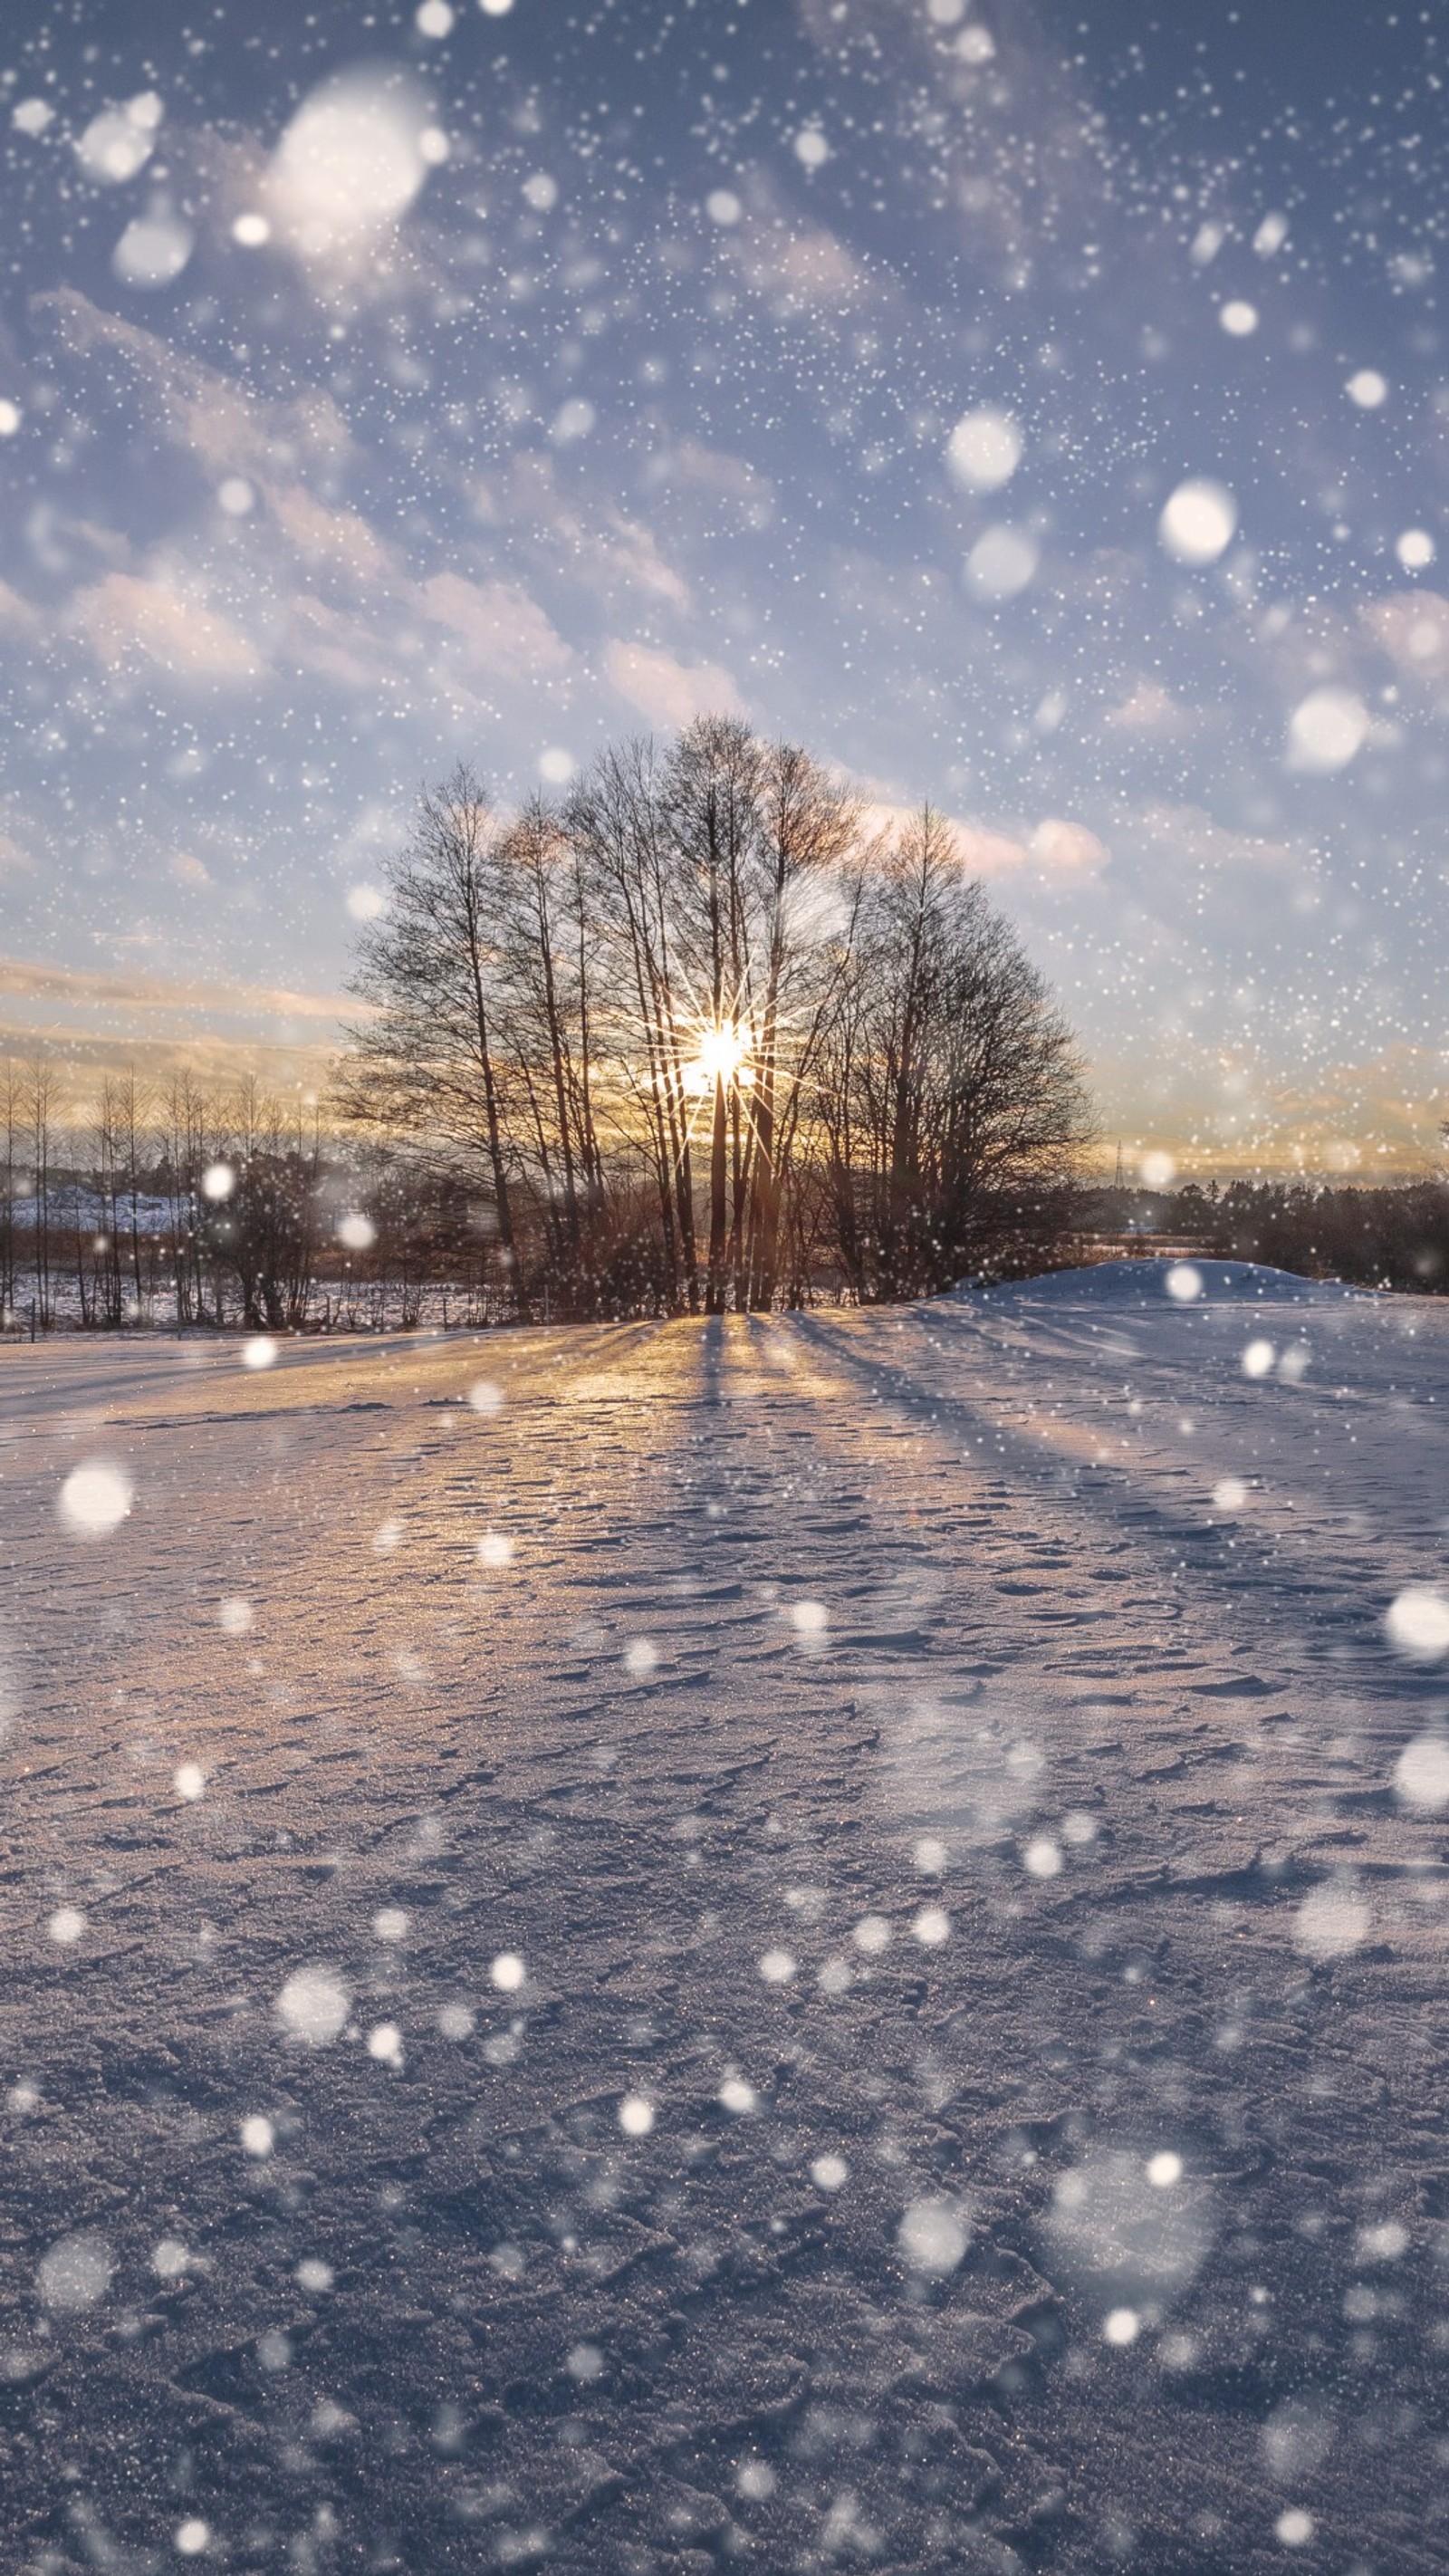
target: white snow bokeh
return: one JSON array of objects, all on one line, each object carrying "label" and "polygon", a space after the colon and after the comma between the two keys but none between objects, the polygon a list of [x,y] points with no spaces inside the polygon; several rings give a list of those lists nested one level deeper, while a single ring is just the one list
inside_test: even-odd
[{"label": "white snow bokeh", "polygon": [[1234,497],[1222,483],[1205,478],[1190,478],[1177,486],[1164,506],[1159,521],[1159,536],[1165,551],[1180,563],[1198,568],[1218,561],[1232,540],[1238,524],[1238,509]]},{"label": "white snow bokeh", "polygon": [[1397,1594],[1384,1617],[1384,1631],[1395,1652],[1410,1662],[1428,1664],[1442,1659],[1449,1651],[1449,1589],[1439,1584],[1418,1583],[1404,1586]]},{"label": "white snow bokeh", "polygon": [[1030,587],[1040,564],[1040,546],[1034,537],[1021,528],[1000,524],[987,529],[975,542],[966,561],[966,579],[969,590],[978,600],[989,603],[1011,600]]},{"label": "white snow bokeh", "polygon": [[1358,692],[1339,686],[1329,685],[1311,691],[1295,707],[1289,723],[1287,759],[1290,769],[1313,774],[1331,774],[1348,767],[1368,738],[1370,720],[1367,707]]},{"label": "white snow bokeh", "polygon": [[63,1525],[73,1534],[86,1538],[99,1538],[111,1534],[131,1512],[134,1488],[126,1469],[105,1460],[92,1460],[73,1469],[60,1488],[57,1507]]},{"label": "white snow bokeh", "polygon": [[120,236],[112,254],[112,269],[122,284],[143,291],[157,290],[174,282],[186,268],[196,244],[192,227],[170,211],[158,210],[147,216],[134,218]]},{"label": "white snow bokeh", "polygon": [[164,112],[161,99],[153,92],[143,92],[119,108],[107,108],[90,120],[76,140],[75,151],[83,173],[98,186],[119,186],[138,175],[155,150]]},{"label": "white snow bokeh", "polygon": [[[1188,2171],[1174,2150],[1141,2151],[1124,2146],[1095,2149],[1057,2177],[1043,2225],[1051,2257],[1084,2296],[1097,2300],[1105,2309],[1165,2307],[1194,2281],[1216,2240],[1218,2220],[1211,2186]],[[1161,2161],[1168,2152],[1175,2156],[1171,2166]]]},{"label": "white snow bokeh", "polygon": [[1329,1881],[1307,1893],[1296,1909],[1293,1931],[1294,1946],[1303,1954],[1322,1963],[1352,1955],[1371,1935],[1373,1918],[1369,1902],[1350,1879]]},{"label": "white snow bokeh", "polygon": [[954,478],[971,492],[989,492],[1000,488],[1014,476],[1023,458],[1025,442],[1021,428],[1012,415],[994,406],[979,406],[963,414],[952,431],[946,449],[947,464]]},{"label": "white snow bokeh", "polygon": [[307,1965],[293,1972],[276,1998],[276,2015],[285,2032],[314,2046],[328,2046],[338,2038],[348,2020],[352,1999],[348,1987],[334,1970],[321,1963]]},{"label": "white snow bokeh", "polygon": [[108,2240],[96,2230],[83,2229],[63,2236],[50,2245],[39,2264],[36,2289],[45,2308],[60,2314],[75,2314],[91,2309],[106,2297],[116,2270],[116,2256]]},{"label": "white snow bokeh", "polygon": [[1407,1807],[1423,1813],[1438,1813],[1449,1806],[1449,1733],[1437,1730],[1418,1736],[1403,1748],[1394,1766],[1393,1781],[1398,1796]]},{"label": "white snow bokeh", "polygon": [[412,77],[399,69],[361,67],[337,74],[319,85],[298,109],[281,136],[265,177],[264,205],[274,238],[293,251],[309,272],[355,279],[370,263],[380,240],[397,226],[421,191],[434,161],[423,141],[435,124],[426,94]]},{"label": "white snow bokeh", "polygon": [[896,2229],[896,2242],[910,2270],[928,2277],[944,2278],[959,2268],[970,2241],[970,2226],[961,2204],[943,2196],[921,2198],[907,2205]]}]

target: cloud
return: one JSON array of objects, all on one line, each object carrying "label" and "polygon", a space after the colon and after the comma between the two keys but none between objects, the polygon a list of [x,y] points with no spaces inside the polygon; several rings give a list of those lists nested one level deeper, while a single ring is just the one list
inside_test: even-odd
[{"label": "cloud", "polygon": [[313,568],[325,567],[352,584],[363,585],[393,577],[398,566],[395,554],[357,511],[333,507],[321,501],[303,485],[263,479],[263,489],[272,518],[304,563]]},{"label": "cloud", "polygon": [[44,630],[44,621],[39,611],[6,583],[0,580],[0,629],[12,637],[29,641],[38,640]]},{"label": "cloud", "polygon": [[1294,844],[1239,832],[1222,826],[1200,807],[1153,805],[1123,823],[1123,829],[1155,850],[1213,869],[1242,868],[1281,875],[1302,875],[1312,871],[1312,852]]},{"label": "cloud", "polygon": [[217,370],[177,352],[154,333],[99,308],[79,290],[64,287],[32,298],[32,310],[40,321],[49,319],[67,351],[84,357],[102,349],[124,360],[136,380],[158,399],[165,429],[175,444],[213,474],[241,471],[268,482],[285,455],[293,473],[310,469],[336,470],[353,454],[353,435],[332,396],[312,388],[290,400],[261,400]]},{"label": "cloud", "polygon": [[70,619],[100,661],[110,669],[121,668],[138,650],[186,686],[249,686],[264,676],[268,665],[247,635],[230,619],[183,592],[171,574],[152,577],[112,571],[98,584],[77,593],[71,603]]},{"label": "cloud", "polygon": [[429,620],[460,639],[473,666],[491,678],[557,679],[567,673],[575,661],[572,651],[528,593],[519,586],[496,580],[478,584],[452,572],[433,575],[416,590],[417,601]]},{"label": "cloud", "polygon": [[775,487],[771,480],[745,459],[709,447],[697,440],[687,437],[668,447],[663,447],[648,460],[643,479],[651,487],[678,487],[701,491],[740,502],[754,524],[761,524],[758,513],[773,511]]},{"label": "cloud", "polygon": [[730,249],[752,289],[765,296],[779,318],[793,318],[817,309],[834,313],[850,313],[877,299],[881,291],[866,268],[840,239],[820,224],[794,229],[778,221],[751,223],[730,241]]},{"label": "cloud", "polygon": [[1101,720],[1104,727],[1136,737],[1163,739],[1179,738],[1198,730],[1203,720],[1199,714],[1182,706],[1161,681],[1145,676],[1137,678],[1127,698],[1104,712]]},{"label": "cloud", "polygon": [[719,666],[708,662],[687,666],[665,651],[612,639],[605,648],[603,670],[612,688],[651,723],[676,730],[703,714],[743,715],[744,706],[734,680]]},{"label": "cloud", "polygon": [[688,584],[664,555],[651,529],[607,504],[598,518],[590,519],[578,502],[559,493],[554,458],[531,452],[513,458],[509,487],[512,515],[535,538],[541,534],[549,539],[548,565],[566,562],[571,577],[592,594],[614,606],[640,595],[686,614],[692,604]]},{"label": "cloud", "polygon": [[1110,862],[1110,853],[1097,836],[1085,827],[1067,820],[1048,818],[1038,825],[1031,838],[1030,853],[1050,878],[1064,882],[1077,882],[1100,873]]},{"label": "cloud", "polygon": [[70,1008],[173,1013],[188,1019],[195,1016],[233,1016],[334,1021],[343,1015],[357,1016],[359,1006],[340,997],[302,993],[288,987],[229,981],[178,980],[154,975],[68,968],[35,961],[0,957],[0,995],[59,1003]]},{"label": "cloud", "polygon": [[1365,604],[1360,613],[1364,629],[1405,679],[1425,685],[1443,681],[1449,673],[1449,600],[1432,590],[1421,589]]}]

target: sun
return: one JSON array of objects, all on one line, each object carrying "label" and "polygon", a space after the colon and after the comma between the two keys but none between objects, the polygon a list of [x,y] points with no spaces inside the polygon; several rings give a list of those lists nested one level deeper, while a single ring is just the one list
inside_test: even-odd
[{"label": "sun", "polygon": [[748,1062],[749,1035],[747,1030],[731,1020],[708,1023],[700,1032],[698,1054],[690,1069],[695,1089],[705,1093],[721,1083],[726,1087],[748,1088],[754,1077]]}]

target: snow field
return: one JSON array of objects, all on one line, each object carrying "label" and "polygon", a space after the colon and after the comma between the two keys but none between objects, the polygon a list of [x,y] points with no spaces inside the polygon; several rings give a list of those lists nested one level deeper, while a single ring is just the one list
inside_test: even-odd
[{"label": "snow field", "polygon": [[1449,1780],[1444,1573],[1446,1308],[1226,1276],[1186,1300],[1140,1263],[896,1312],[292,1348],[255,1371],[238,1347],[74,1345],[1,1354],[9,1804],[3,2069],[12,2286],[0,2347],[16,2562],[64,2569],[220,2553],[237,2566],[682,2570],[710,2565],[1186,2569],[1443,2565],[1431,2513],[1449,2333],[1441,2126]]}]

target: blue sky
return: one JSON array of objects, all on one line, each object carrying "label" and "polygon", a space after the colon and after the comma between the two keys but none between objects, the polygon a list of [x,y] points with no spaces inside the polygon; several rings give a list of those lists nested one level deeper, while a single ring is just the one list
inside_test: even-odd
[{"label": "blue sky", "polygon": [[1444,1000],[1449,384],[1439,307],[1445,249],[1444,51],[1434,10],[1023,7],[1014,0],[709,0],[681,5],[162,6],[36,8],[0,38],[6,253],[0,324],[0,656],[8,748],[0,789],[1,1013],[21,1042],[45,1030],[89,1065],[127,1051],[316,1082],[359,918],[419,783],[467,756],[506,800],[567,773],[605,739],[725,705],[808,743],[884,809],[937,801],[1059,991],[1089,1054],[1106,1133],[1202,1167],[1422,1165],[1449,1110]]}]

